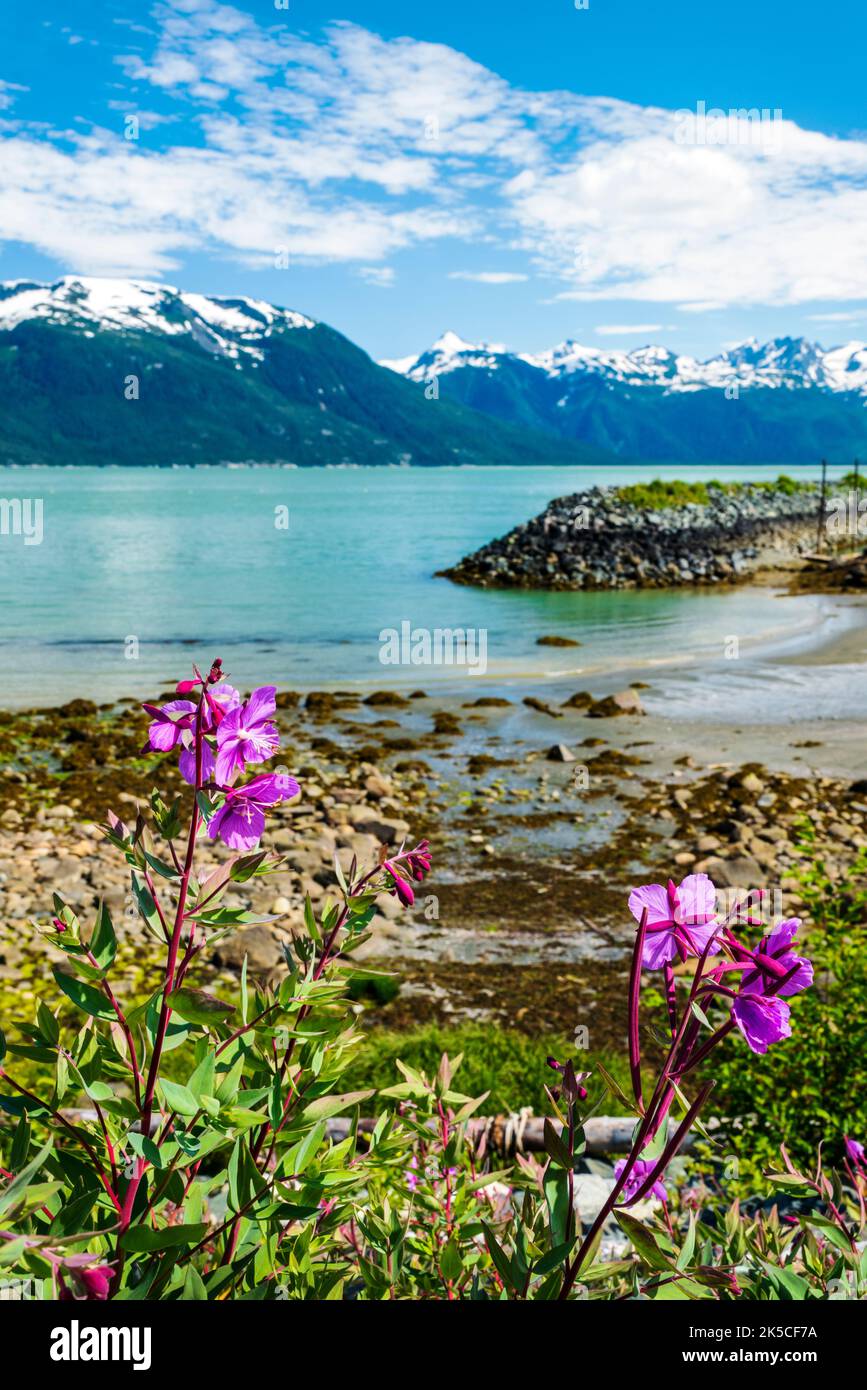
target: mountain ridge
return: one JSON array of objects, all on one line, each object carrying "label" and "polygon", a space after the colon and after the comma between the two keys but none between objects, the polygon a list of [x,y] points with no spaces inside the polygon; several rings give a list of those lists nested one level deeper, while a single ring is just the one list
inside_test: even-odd
[{"label": "mountain ridge", "polygon": [[812,464],[822,458],[847,463],[867,449],[867,345],[859,341],[827,350],[804,339],[778,338],[763,345],[752,339],[702,362],[653,343],[629,352],[584,347],[571,339],[541,353],[515,353],[495,344],[470,344],[450,330],[418,357],[384,361],[382,365],[416,383],[437,381],[441,394],[506,422],[603,447],[618,456],[651,462]]},{"label": "mountain ridge", "polygon": [[570,464],[611,461],[601,448],[552,438],[550,434],[495,421],[458,402],[431,399],[430,394],[382,367],[336,330],[305,315],[252,298],[202,296],[156,282],[67,275],[49,284],[24,279],[0,284],[0,462],[19,464],[214,464],[231,462],[318,465],[411,465]]}]

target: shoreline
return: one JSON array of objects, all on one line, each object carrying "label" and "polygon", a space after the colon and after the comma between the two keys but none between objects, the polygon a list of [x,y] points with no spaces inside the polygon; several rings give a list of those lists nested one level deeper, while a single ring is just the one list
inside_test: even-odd
[{"label": "shoreline", "polygon": [[[735,666],[722,658],[720,641],[709,641],[693,650],[618,657],[580,644],[560,657],[572,665],[554,666],[551,648],[537,646],[530,651],[536,662],[520,659],[510,664],[491,665],[484,673],[472,674],[457,668],[446,675],[447,667],[381,665],[374,672],[306,681],[300,671],[288,682],[276,678],[279,687],[289,686],[300,693],[350,691],[361,697],[385,687],[407,694],[420,687],[447,703],[482,695],[518,698],[525,694],[555,701],[572,693],[575,686],[588,687],[597,698],[633,681],[664,683],[693,677],[702,668],[725,686]],[[742,654],[736,669],[740,678],[755,667],[757,681],[762,679],[761,665],[811,668],[867,664],[867,597],[856,595],[792,595],[776,582],[772,585],[744,584],[732,588],[741,597],[770,591],[782,604],[802,604],[801,618],[746,635],[741,641]],[[93,698],[94,689],[106,707],[152,697],[154,688],[165,682],[149,668],[133,682],[125,677],[122,686],[115,676],[99,690],[100,674],[41,689],[38,697],[3,698],[4,709],[14,714],[33,709],[56,710],[72,700]],[[174,650],[192,653],[202,645],[183,638],[161,643],[168,667]],[[263,638],[249,645],[250,651],[262,651],[256,665],[266,666],[274,644]],[[11,665],[17,645],[14,639],[0,644],[0,651]],[[81,643],[85,650],[107,650],[121,644],[102,641]],[[209,645],[224,652],[224,662],[229,667],[233,643]],[[40,644],[38,651],[56,645],[61,651],[77,645],[69,638],[58,644]],[[702,587],[695,595],[700,600],[719,598],[719,593]],[[685,602],[694,596],[680,591]],[[842,720],[853,716],[845,712],[838,715]]]}]

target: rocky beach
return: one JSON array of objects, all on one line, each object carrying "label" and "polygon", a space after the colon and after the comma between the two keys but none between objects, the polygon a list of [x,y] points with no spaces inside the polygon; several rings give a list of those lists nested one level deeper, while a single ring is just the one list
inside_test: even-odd
[{"label": "rocky beach", "polygon": [[[764,888],[777,910],[792,916],[802,910],[799,841],[809,820],[831,878],[841,878],[867,842],[866,721],[816,721],[791,725],[694,724],[643,712],[641,682],[597,698],[553,685],[528,693],[460,699],[391,691],[280,691],[281,764],[301,781],[301,798],[277,810],[266,844],[285,858],[278,873],[244,886],[241,902],[262,920],[215,946],[208,960],[212,978],[235,986],[245,953],[251,974],[273,981],[283,972],[281,948],[301,925],[305,894],[319,905],[336,883],[334,861],[374,860],[402,841],[427,836],[433,844],[435,873],[408,913],[391,896],[380,899],[363,952],[372,987],[357,1005],[370,1027],[480,1021],[535,1034],[589,1026],[593,1047],[623,1047],[622,994],[633,928],[623,906],[632,883],[704,869],[724,894]],[[109,809],[129,821],[156,785],[168,796],[184,793],[172,756],[141,755],[148,719],[132,701],[102,708],[78,699],[60,708],[6,713],[0,719],[4,795],[0,826],[0,981],[6,1014],[24,1009],[50,980],[51,950],[35,942],[28,920],[48,917],[54,891],[85,915],[104,898],[118,925],[131,988],[144,989],[152,944],[144,933],[121,866],[103,844],[99,827]]]}]

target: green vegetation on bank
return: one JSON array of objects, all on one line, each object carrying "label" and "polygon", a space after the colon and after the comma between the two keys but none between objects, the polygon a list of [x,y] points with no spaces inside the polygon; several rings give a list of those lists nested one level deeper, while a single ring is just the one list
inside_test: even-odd
[{"label": "green vegetation on bank", "polygon": [[[554,1034],[533,1036],[487,1023],[470,1023],[451,1027],[430,1025],[403,1032],[376,1028],[370,1031],[362,1048],[346,1072],[346,1085],[353,1089],[384,1088],[394,1085],[398,1060],[432,1077],[436,1072],[444,1051],[452,1058],[462,1053],[461,1084],[469,1095],[491,1093],[480,1108],[479,1114],[505,1114],[529,1107],[537,1115],[549,1113],[550,1103],[545,1094],[545,1085],[557,1084],[556,1074],[547,1066],[547,1057],[574,1058],[578,1070],[593,1070],[599,1061],[626,1091],[629,1087],[629,1070],[626,1056],[594,1052],[577,1052],[572,1041]],[[602,1108],[603,1113],[628,1113],[609,1096]]]},{"label": "green vegetation on bank", "polygon": [[803,945],[814,964],[814,986],[790,1001],[796,1038],[788,1048],[770,1049],[765,1057],[746,1052],[728,1039],[708,1074],[716,1081],[709,1112],[722,1117],[739,1117],[731,1130],[730,1151],[738,1155],[741,1179],[749,1183],[757,1167],[778,1165],[780,1143],[786,1145],[795,1162],[809,1163],[820,1142],[829,1165],[841,1162],[844,1133],[862,1142],[867,1134],[867,851],[862,851],[845,880],[833,882],[815,849],[812,826],[806,822],[803,829],[803,895],[812,927]]},{"label": "green vegetation on bank", "polygon": [[790,497],[802,492],[809,493],[815,489],[815,482],[801,482],[781,473],[775,480],[756,482],[725,482],[714,479],[703,482],[654,479],[649,482],[623,486],[616,489],[617,498],[623,503],[641,509],[659,510],[691,504],[706,505],[711,501],[713,492],[734,496],[750,492],[778,492]]}]

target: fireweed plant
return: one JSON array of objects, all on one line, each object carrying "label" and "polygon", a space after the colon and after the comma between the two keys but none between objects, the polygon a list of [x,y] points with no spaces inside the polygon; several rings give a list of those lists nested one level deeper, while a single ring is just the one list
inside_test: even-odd
[{"label": "fireweed plant", "polygon": [[[246,701],[226,682],[218,659],[207,674],[178,684],[178,698],[161,707],[150,706],[149,748],[178,752],[180,772],[192,789],[192,807],[183,838],[179,798],[171,808],[152,794],[152,830],[140,813],[133,828],[109,814],[106,837],[126,859],[141,922],[165,949],[161,980],[146,1002],[129,1009],[111,982],[118,941],[109,914],[102,906],[90,932],[59,896],[43,935],[66,956],[66,968],[53,971],[58,987],[86,1020],[75,1036],[63,1037],[57,1017],[42,1003],[25,1042],[7,1051],[52,1067],[50,1094],[36,1095],[3,1066],[3,1111],[18,1118],[0,1193],[0,1258],[4,1267],[43,1280],[44,1296],[88,1298],[225,1297],[236,1291],[328,1297],[343,1284],[343,1264],[319,1255],[348,1214],[346,1192],[357,1194],[366,1174],[351,1130],[341,1144],[327,1145],[326,1120],[367,1100],[371,1092],[340,1093],[337,1083],[357,1041],[347,1000],[348,958],[364,939],[378,893],[389,892],[407,906],[432,865],[427,843],[399,851],[363,873],[353,860],[345,875],[335,860],[342,902],[327,902],[318,921],[307,899],[304,934],[286,954],[287,973],[277,992],[248,988],[245,961],[238,1007],[190,985],[190,972],[203,950],[239,926],[266,919],[222,903],[227,889],[278,869],[281,861],[258,848],[269,807],[299,794],[298,782],[286,774],[255,771],[278,751],[274,687],[259,688]],[[197,850],[204,836],[224,843],[233,853],[216,868],[197,874]],[[183,1084],[164,1076],[166,1054],[183,1047],[190,1061]],[[393,1142],[386,1124],[368,1147],[368,1156],[387,1157]],[[30,1157],[33,1125],[49,1127],[50,1141]],[[71,1095],[84,1098],[88,1108],[70,1113],[61,1107]]]},{"label": "fireweed plant", "polygon": [[[867,1255],[862,1254],[867,1176],[861,1137],[846,1137],[845,1177],[798,1170],[786,1154],[771,1182],[807,1198],[808,1213],[723,1211],[712,1186],[672,1187],[673,1164],[712,1089],[708,1081],[690,1098],[696,1071],[725,1036],[737,1036],[759,1057],[792,1035],[789,1000],[812,984],[812,965],[796,951],[797,920],[765,926],[750,901],[721,917],[707,876],[634,889],[628,904],[637,924],[628,999],[631,1100],[599,1066],[593,1081],[570,1060],[551,1059],[553,1116],[544,1122],[544,1161],[523,1154],[499,1172],[492,1166],[488,1126],[475,1117],[484,1100],[454,1089],[460,1059],[444,1057],[433,1079],[399,1062],[400,1081],[378,1094],[379,1118],[360,1122],[359,1109],[375,1092],[345,1090],[340,1083],[361,1040],[351,994],[366,972],[353,962],[382,893],[409,907],[432,866],[428,841],[387,852],[370,868],[334,863],[338,888],[316,915],[306,900],[303,927],[285,949],[286,973],[274,989],[249,984],[245,960],[237,1003],[222,999],[191,983],[203,952],[231,931],[266,919],[223,902],[228,891],[276,870],[282,861],[259,847],[270,808],[300,793],[291,775],[262,769],[278,752],[274,687],[261,687],[244,700],[215,662],[208,673],[178,684],[176,700],[151,707],[148,748],[176,756],[190,789],[188,818],[156,792],[131,827],[109,814],[105,836],[127,863],[141,927],[158,941],[162,960],[149,997],[129,1006],[117,981],[115,931],[104,905],[89,930],[58,895],[42,935],[66,960],[53,974],[63,998],[56,1013],[41,1001],[21,1043],[0,1041],[0,1278],[37,1288],[37,1297],[83,1300],[476,1299],[651,1299],[858,1297],[867,1282]],[[608,1090],[636,1116],[631,1149],[617,1165],[610,1195],[586,1233],[578,1214],[585,1123]],[[660,972],[668,1012],[662,1062],[652,1075],[641,1056],[639,1019],[643,971]],[[629,1241],[624,1255],[601,1248],[611,1217]],[[15,1057],[34,1063],[45,1079],[27,1086],[15,1077]],[[202,865],[201,850],[223,844],[219,865]],[[76,1029],[66,1026],[70,1006],[84,1017]],[[605,1087],[590,1106],[588,1085]]]}]

